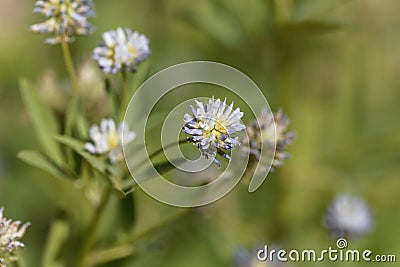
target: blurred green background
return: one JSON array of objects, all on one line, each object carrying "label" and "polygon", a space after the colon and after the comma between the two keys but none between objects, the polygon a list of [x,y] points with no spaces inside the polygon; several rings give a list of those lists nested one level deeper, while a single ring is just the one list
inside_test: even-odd
[{"label": "blurred green background", "polygon": [[[400,207],[399,203],[400,173],[400,104],[400,81],[398,73],[400,64],[400,1],[360,0],[356,1],[328,0],[204,0],[195,2],[182,0],[95,1],[96,17],[91,20],[97,29],[92,36],[79,38],[71,45],[76,64],[82,62],[101,39],[101,33],[119,26],[127,26],[146,34],[150,40],[152,53],[149,64],[151,74],[171,65],[191,60],[211,60],[230,65],[246,73],[262,89],[273,111],[281,106],[291,120],[290,129],[297,132],[297,141],[287,149],[292,156],[285,166],[271,174],[261,188],[253,194],[248,194],[246,186],[242,184],[221,200],[211,205],[196,209],[188,215],[167,224],[159,231],[140,242],[133,256],[124,262],[114,263],[107,266],[230,266],[236,249],[241,246],[251,248],[257,244],[276,244],[284,248],[308,248],[323,249],[334,245],[335,241],[323,227],[322,220],[327,206],[338,193],[351,193],[365,198],[372,211],[375,225],[373,231],[360,239],[350,243],[351,248],[370,249],[376,253],[400,255]],[[24,76],[36,82],[46,69],[53,69],[61,79],[66,79],[60,47],[43,45],[44,36],[30,34],[28,29],[31,24],[41,21],[43,17],[32,13],[34,1],[0,0],[0,205],[5,207],[7,217],[33,223],[24,239],[27,247],[24,252],[27,266],[39,266],[48,228],[61,206],[72,213],[71,239],[75,239],[82,225],[87,222],[85,198],[72,185],[56,179],[21,162],[15,155],[22,149],[36,149],[38,145],[19,94],[18,79]],[[179,209],[160,204],[138,190],[136,194],[137,215],[135,231],[139,232],[173,214]],[[105,244],[113,235],[112,222],[114,218],[110,205],[108,224],[102,225]],[[294,266],[362,266],[362,263],[293,263]],[[382,266],[378,262],[369,266]]]}]

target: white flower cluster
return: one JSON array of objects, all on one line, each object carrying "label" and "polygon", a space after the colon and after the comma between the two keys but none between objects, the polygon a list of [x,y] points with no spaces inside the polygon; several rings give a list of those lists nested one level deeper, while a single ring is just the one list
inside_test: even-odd
[{"label": "white flower cluster", "polygon": [[134,140],[136,136],[135,132],[129,130],[128,124],[125,122],[120,123],[117,129],[115,121],[111,119],[103,119],[100,124],[100,128],[98,125],[91,126],[89,134],[91,141],[85,144],[85,149],[89,152],[93,154],[101,155],[108,154],[108,157],[112,163],[116,163],[123,160],[123,146],[129,143]]},{"label": "white flower cluster", "polygon": [[237,137],[232,137],[230,136],[246,128],[241,122],[241,119],[243,115],[239,108],[233,110],[233,101],[229,107],[226,103],[226,98],[223,102],[219,99],[215,100],[214,97],[209,99],[208,103],[204,105],[203,103],[196,100],[196,107],[191,106],[192,115],[186,114],[184,116],[184,121],[183,132],[184,132],[192,136],[189,140],[195,144],[200,150],[203,156],[208,159],[213,158],[216,164],[220,166],[220,163],[216,156],[218,154],[228,159],[231,159],[225,152],[233,149],[240,144]]},{"label": "white flower cluster", "polygon": [[15,252],[20,248],[24,247],[23,243],[19,241],[23,236],[27,228],[31,224],[28,222],[21,226],[21,221],[13,221],[4,217],[3,213],[5,208],[0,208],[0,267],[8,266],[6,264],[13,262],[16,260]]},{"label": "white flower cluster", "polygon": [[35,24],[30,27],[31,31],[35,33],[50,33],[55,35],[45,40],[45,43],[54,44],[62,42],[72,42],[75,35],[90,35],[93,31],[93,26],[88,21],[88,17],[94,16],[93,5],[93,0],[38,0],[35,4],[34,12],[41,13],[48,19],[41,23]]},{"label": "white flower cluster", "polygon": [[119,28],[115,31],[113,30],[103,33],[102,37],[103,41],[100,46],[95,48],[92,54],[93,59],[97,61],[100,68],[106,73],[115,73],[119,71],[126,72],[132,72],[136,71],[136,66],[147,58],[151,53],[149,46],[149,41],[146,36],[137,32],[133,32],[128,28],[125,29]]},{"label": "white flower cluster", "polygon": [[335,237],[346,238],[355,238],[360,236],[370,231],[373,223],[371,214],[365,202],[360,198],[353,196],[345,195],[341,195],[336,198],[328,209],[327,214],[325,219],[325,223],[326,227],[330,230]]}]

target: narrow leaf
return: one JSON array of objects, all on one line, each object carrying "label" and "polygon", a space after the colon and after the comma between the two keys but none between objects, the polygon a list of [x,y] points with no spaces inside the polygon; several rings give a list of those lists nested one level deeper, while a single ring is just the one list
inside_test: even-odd
[{"label": "narrow leaf", "polygon": [[59,126],[56,119],[54,114],[50,108],[43,104],[38,95],[33,85],[29,81],[25,79],[21,79],[19,85],[20,83],[20,90],[22,98],[28,113],[30,117],[39,141],[45,152],[46,152],[58,163],[62,162],[62,155],[59,147],[55,141],[51,138],[59,133]]},{"label": "narrow leaf", "polygon": [[[57,142],[61,143],[61,144],[65,145],[73,150],[88,162],[88,164],[105,176],[112,179],[113,178],[117,177],[118,174],[115,169],[109,166],[108,165],[105,161],[100,159],[86,151],[84,147],[84,143],[71,137],[65,136],[56,136],[55,138]],[[110,177],[110,173],[111,175],[113,177]]]},{"label": "narrow leaf", "polygon": [[134,194],[126,194],[119,202],[119,213],[121,226],[125,231],[129,232],[132,228],[135,222],[135,203]]},{"label": "narrow leaf", "polygon": [[163,174],[164,174],[174,169],[176,169],[176,167],[168,161],[160,163],[158,163],[153,165],[155,169],[156,169],[158,173]]},{"label": "narrow leaf", "polygon": [[65,242],[69,235],[69,226],[67,222],[63,220],[58,219],[52,223],[49,234],[47,239],[46,246],[44,251],[42,267],[60,267],[65,266],[57,259]]},{"label": "narrow leaf", "polygon": [[18,154],[18,158],[27,163],[50,174],[55,177],[62,179],[66,179],[71,180],[74,178],[72,174],[69,173],[64,170],[56,163],[49,157],[39,152],[33,151],[23,151]]},{"label": "narrow leaf", "polygon": [[281,33],[288,36],[303,36],[320,34],[329,33],[341,29],[340,24],[332,22],[320,21],[308,20],[303,21],[295,22],[287,22],[281,25],[280,28]]},{"label": "narrow leaf", "polygon": [[86,138],[88,134],[89,130],[87,122],[85,118],[80,114],[76,116],[76,126],[77,134],[79,138]]},{"label": "narrow leaf", "polygon": [[64,134],[67,135],[72,136],[73,129],[75,125],[76,121],[76,119],[78,116],[80,108],[80,101],[79,97],[74,97],[71,102],[68,108],[66,115],[64,129]]}]

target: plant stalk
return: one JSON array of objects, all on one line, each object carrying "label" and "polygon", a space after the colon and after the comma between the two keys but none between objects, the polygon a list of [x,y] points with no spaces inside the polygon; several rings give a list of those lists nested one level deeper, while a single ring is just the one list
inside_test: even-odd
[{"label": "plant stalk", "polygon": [[104,194],[103,194],[99,204],[96,209],[94,214],[89,224],[87,229],[87,233],[83,242],[80,258],[80,261],[78,266],[82,267],[86,267],[87,265],[86,263],[87,257],[92,247],[95,240],[97,230],[101,217],[110,198],[112,191],[112,187],[108,186],[105,190]]},{"label": "plant stalk", "polygon": [[78,96],[79,94],[79,88],[78,84],[74,67],[72,58],[68,43],[67,43],[64,41],[62,41],[61,44],[62,49],[65,63],[66,67],[69,77],[72,89],[73,94],[74,96]]},{"label": "plant stalk", "polygon": [[120,112],[119,117],[120,121],[123,121],[124,117],[129,101],[129,88],[127,72],[123,71],[122,74],[122,90],[121,101]]},{"label": "plant stalk", "polygon": [[89,266],[94,266],[112,261],[112,260],[121,259],[128,257],[136,252],[136,246],[137,242],[155,233],[167,225],[168,225],[183,217],[193,209],[188,208],[184,208],[164,220],[159,222],[140,233],[136,235],[132,235],[126,239],[123,243],[112,246],[99,251],[95,251],[90,254],[89,259]]},{"label": "plant stalk", "polygon": [[[165,146],[164,146],[152,153],[148,156],[149,160],[153,159],[155,157],[161,153],[165,150],[176,145],[189,143],[187,139],[182,139],[184,140],[180,140],[177,142],[171,143]],[[139,164],[134,168],[138,168],[144,164],[147,160],[148,159],[145,159]]]}]

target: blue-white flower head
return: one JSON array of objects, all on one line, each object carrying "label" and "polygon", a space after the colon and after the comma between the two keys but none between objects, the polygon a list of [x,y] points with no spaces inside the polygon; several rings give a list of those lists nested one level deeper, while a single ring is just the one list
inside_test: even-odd
[{"label": "blue-white flower head", "polygon": [[7,264],[11,264],[16,260],[15,253],[19,248],[23,248],[25,244],[19,241],[23,236],[27,228],[31,224],[28,222],[21,226],[22,223],[19,221],[13,221],[4,217],[3,213],[5,208],[0,208],[0,266],[10,266]]},{"label": "blue-white flower head", "polygon": [[283,114],[282,110],[280,109],[274,114],[270,112],[268,108],[263,108],[258,121],[256,119],[247,125],[247,136],[241,142],[249,146],[242,146],[242,148],[245,152],[249,152],[258,159],[260,159],[262,146],[272,150],[275,148],[274,158],[272,164],[273,167],[279,167],[284,166],[285,160],[289,158],[289,154],[285,151],[286,147],[294,141],[295,137],[295,132],[288,132],[289,120],[287,116]]},{"label": "blue-white flower head", "polygon": [[93,125],[90,129],[89,136],[92,141],[85,144],[85,149],[91,153],[101,155],[108,154],[109,160],[113,163],[119,162],[123,160],[123,146],[129,143],[135,139],[136,133],[132,131],[129,131],[128,124],[125,122],[120,123],[117,129],[115,121],[111,119],[103,119],[100,124],[100,128],[98,125]]},{"label": "blue-white flower head", "polygon": [[325,219],[325,225],[332,233],[335,237],[344,238],[355,238],[360,236],[368,232],[372,229],[373,222],[371,214],[369,209],[363,199],[354,196],[344,195],[339,195],[333,202],[329,207]]},{"label": "blue-white flower head", "polygon": [[71,42],[74,40],[74,36],[81,35],[88,35],[93,32],[93,28],[92,24],[88,22],[88,18],[94,16],[93,5],[93,0],[37,0],[35,4],[34,12],[41,13],[45,16],[47,20],[41,23],[35,24],[30,27],[31,31],[35,33],[47,33],[55,35],[45,40],[45,43],[54,44],[61,42]]},{"label": "blue-white flower head", "polygon": [[124,72],[132,72],[136,71],[136,66],[147,58],[151,53],[149,46],[149,41],[146,36],[137,32],[133,32],[128,28],[123,29],[119,27],[118,29],[105,32],[102,37],[103,41],[99,46],[95,48],[92,54],[93,59],[97,61],[101,69],[106,73],[115,73],[119,71]]},{"label": "blue-white flower head", "polygon": [[204,105],[203,103],[196,100],[196,107],[191,106],[192,115],[186,114],[184,116],[184,121],[183,132],[184,132],[192,136],[188,139],[195,144],[200,150],[203,156],[208,159],[213,158],[216,164],[220,166],[220,163],[216,156],[218,154],[230,160],[229,156],[226,152],[233,149],[240,144],[238,138],[239,137],[232,137],[232,135],[245,129],[245,126],[240,122],[243,115],[239,108],[233,109],[233,101],[229,107],[226,103],[226,98],[223,102],[219,99],[215,100],[214,97],[209,99],[208,103]]}]

